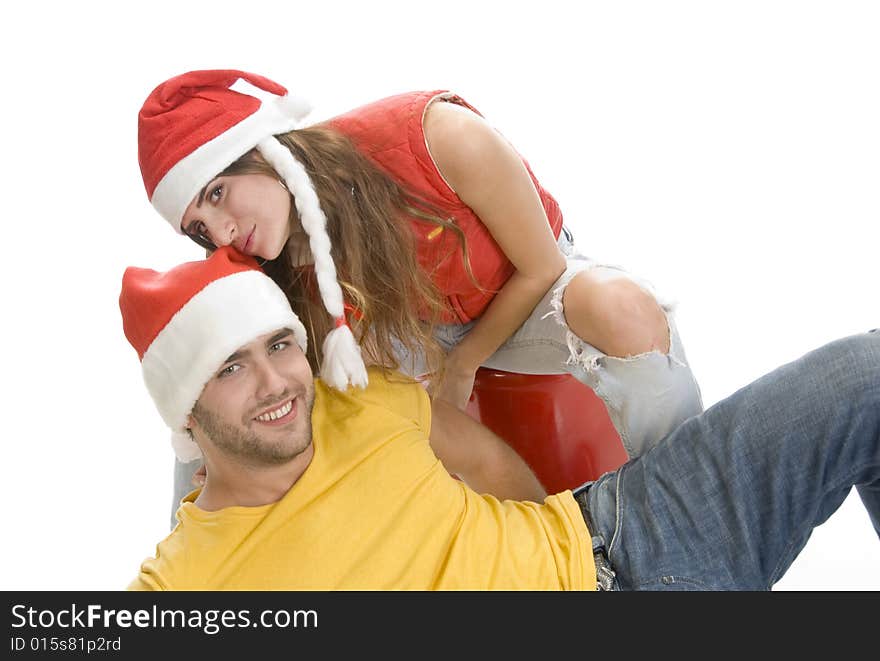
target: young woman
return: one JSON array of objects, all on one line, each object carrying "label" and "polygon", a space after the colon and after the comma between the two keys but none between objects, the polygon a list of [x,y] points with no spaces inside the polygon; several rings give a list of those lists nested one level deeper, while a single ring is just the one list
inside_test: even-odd
[{"label": "young woman", "polygon": [[209,250],[228,244],[265,261],[264,269],[280,284],[310,332],[310,359],[327,381],[339,387],[365,380],[357,347],[366,361],[418,375],[431,374],[433,397],[465,408],[479,365],[523,373],[571,373],[601,397],[630,457],[642,453],[683,420],[702,409],[701,397],[668,307],[659,303],[647,284],[614,267],[598,264],[576,252],[558,206],[514,148],[463,99],[446,91],[413,92],[382,99],[313,126],[298,127],[308,108],[275,82],[245,71],[193,71],[163,82],[148,97],[139,116],[139,160],[149,198],[173,228]]}]

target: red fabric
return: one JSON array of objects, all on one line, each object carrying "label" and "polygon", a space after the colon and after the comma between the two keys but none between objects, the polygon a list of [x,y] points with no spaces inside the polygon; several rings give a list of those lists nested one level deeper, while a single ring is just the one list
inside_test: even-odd
[{"label": "red fabric", "polygon": [[159,272],[149,269],[134,267],[127,268],[123,276],[123,286],[119,301],[125,335],[138,354],[141,361],[150,345],[175,314],[208,285],[221,278],[240,272],[260,269],[256,261],[251,257],[243,255],[230,246],[225,246],[218,249],[207,259],[182,264],[166,272]]},{"label": "red fabric", "polygon": [[261,105],[259,99],[230,90],[229,87],[241,78],[257,87],[277,95],[286,95],[285,88],[262,76],[237,70],[191,71],[167,80],[153,90],[144,103],[138,117],[138,158],[148,197],[152,199],[153,192],[164,175],[179,161],[255,112]]},{"label": "red fabric", "polygon": [[606,406],[593,390],[569,374],[553,375],[519,374],[481,367],[477,371],[472,395],[466,407],[468,413],[506,441],[527,463],[549,494],[577,487],[621,466],[628,458],[619,435],[610,419]]},{"label": "red fabric", "polygon": [[[446,218],[451,218],[467,237],[471,270],[479,286],[475,286],[468,275],[455,234],[450,229],[437,233],[438,225],[415,218],[411,219],[416,239],[419,262],[449,302],[452,312],[440,319],[444,323],[464,323],[480,317],[497,292],[514,272],[514,268],[479,218],[446,184],[436,167],[426,145],[422,122],[425,109],[431,99],[449,93],[440,90],[405,93],[379,100],[328,120],[327,124],[349,137],[358,149],[412,193],[439,209]],[[527,162],[523,160],[541,199],[554,235],[558,238],[563,222],[562,214],[556,201],[537,181]],[[449,95],[450,99],[478,112],[458,96]]]}]

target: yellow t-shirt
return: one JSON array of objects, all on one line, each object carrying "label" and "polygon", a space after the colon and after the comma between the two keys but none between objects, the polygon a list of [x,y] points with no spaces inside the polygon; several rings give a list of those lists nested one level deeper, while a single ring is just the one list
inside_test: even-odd
[{"label": "yellow t-shirt", "polygon": [[257,507],[231,507],[209,513],[191,502],[198,493],[190,494],[177,512],[178,526],[157,546],[155,558],[146,559],[129,589],[263,590],[510,589],[595,589],[595,571],[588,533],[576,502],[568,491],[548,497],[544,504],[504,501],[478,494],[450,476],[433,453],[427,441],[430,425],[430,401],[421,385],[389,382],[378,370],[371,370],[369,387],[340,393],[317,381],[313,417],[314,458],[306,471],[278,503]]}]

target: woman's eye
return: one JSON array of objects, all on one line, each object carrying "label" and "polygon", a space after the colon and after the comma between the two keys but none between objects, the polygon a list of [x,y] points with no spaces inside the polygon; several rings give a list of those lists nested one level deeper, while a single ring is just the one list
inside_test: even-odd
[{"label": "woman's eye", "polygon": [[195,221],[188,226],[185,230],[186,235],[199,245],[208,250],[212,250],[216,249],[210,237],[208,230],[202,221]]},{"label": "woman's eye", "polygon": [[223,190],[223,184],[219,184],[211,190],[209,194],[209,198],[211,202],[216,203],[221,198]]}]

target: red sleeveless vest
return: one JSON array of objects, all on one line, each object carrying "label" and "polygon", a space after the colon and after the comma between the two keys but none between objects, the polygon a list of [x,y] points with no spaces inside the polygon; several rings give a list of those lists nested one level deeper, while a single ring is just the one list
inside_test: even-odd
[{"label": "red sleeveless vest", "polygon": [[[472,210],[462,202],[441,176],[427,148],[423,128],[423,117],[429,103],[438,98],[453,101],[478,112],[457,95],[441,90],[406,93],[386,98],[357,108],[327,121],[328,125],[346,135],[359,150],[413,195],[440,210],[445,218],[454,222],[466,235],[471,271],[480,287],[474,285],[465,267],[459,242],[454,232],[412,216],[411,221],[416,241],[419,263],[448,301],[452,312],[441,318],[441,323],[465,323],[479,317],[505,282],[514,273],[514,268],[484,225]],[[540,197],[554,235],[557,239],[563,223],[562,213],[556,201],[537,181],[527,162],[523,160]]]}]

